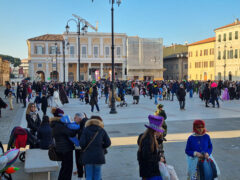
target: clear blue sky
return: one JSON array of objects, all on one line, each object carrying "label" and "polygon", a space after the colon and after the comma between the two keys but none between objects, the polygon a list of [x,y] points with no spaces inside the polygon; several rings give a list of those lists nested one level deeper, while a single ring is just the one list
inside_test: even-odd
[{"label": "clear blue sky", "polygon": [[[235,18],[240,18],[240,0],[122,0],[120,7],[115,6],[115,32],[124,33],[128,35],[137,35],[141,37],[157,38],[161,37],[164,41],[164,45],[169,45],[172,43],[178,43],[183,44],[186,40],[190,43],[206,38],[214,36],[214,29],[233,22]],[[111,6],[108,0],[95,0],[92,4],[92,0],[0,0],[0,53],[22,58],[27,58],[27,46],[26,39],[46,34],[55,34],[64,32],[66,23],[73,13],[77,14],[86,19],[91,23],[95,25],[97,20],[99,23],[99,32],[111,32]],[[76,31],[76,25],[73,23],[70,24],[72,30]]]}]

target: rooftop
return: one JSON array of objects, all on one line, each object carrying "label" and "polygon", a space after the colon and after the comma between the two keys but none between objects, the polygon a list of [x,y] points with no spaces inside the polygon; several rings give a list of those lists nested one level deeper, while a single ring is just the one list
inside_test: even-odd
[{"label": "rooftop", "polygon": [[233,26],[238,25],[240,24],[240,23],[239,19],[236,19],[233,23],[220,27],[215,29],[215,31],[221,29],[222,29]]},{"label": "rooftop", "polygon": [[33,38],[27,39],[30,41],[62,41],[63,39],[63,35],[57,34],[44,34],[46,35],[38,36]]},{"label": "rooftop", "polygon": [[193,43],[188,45],[189,46],[197,45],[206,43],[215,42],[216,37],[215,39],[215,37],[210,37],[212,38],[209,38],[199,41]]}]

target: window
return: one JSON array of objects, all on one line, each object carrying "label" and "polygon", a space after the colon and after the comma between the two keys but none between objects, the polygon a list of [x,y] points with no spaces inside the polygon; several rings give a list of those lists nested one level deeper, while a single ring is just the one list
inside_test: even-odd
[{"label": "window", "polygon": [[36,46],[35,53],[35,54],[39,54],[38,55],[44,54],[44,48],[41,46]]},{"label": "window", "polygon": [[235,39],[238,39],[238,31],[235,31]]},{"label": "window", "polygon": [[119,58],[121,55],[121,48],[119,47],[117,47],[117,53],[116,53]]},{"label": "window", "polygon": [[110,47],[105,47],[105,57],[107,57],[107,59],[110,55]]},{"label": "window", "polygon": [[221,42],[221,35],[218,35],[218,42]]},{"label": "window", "polygon": [[75,47],[74,46],[70,46],[70,56],[73,57],[74,57],[75,51]]},{"label": "window", "polygon": [[204,63],[204,67],[207,68],[208,66],[208,61],[205,61]]},{"label": "window", "polygon": [[223,57],[223,59],[226,59],[226,50],[224,50]]},{"label": "window", "polygon": [[50,46],[49,53],[50,54],[56,54],[56,47],[54,46]]},{"label": "window", "polygon": [[198,55],[198,51],[196,51],[196,58]]},{"label": "window", "polygon": [[226,33],[224,33],[223,41],[226,41]]},{"label": "window", "polygon": [[82,46],[82,57],[85,58],[87,57],[87,47],[86,46]]},{"label": "window", "polygon": [[221,51],[218,51],[218,58],[220,61],[221,57]]},{"label": "window", "polygon": [[233,57],[238,58],[238,51],[239,50],[235,49],[235,56]]},{"label": "window", "polygon": [[184,64],[184,68],[187,69],[188,69],[188,64]]},{"label": "window", "polygon": [[38,68],[42,68],[42,64],[38,64]]},{"label": "window", "polygon": [[200,56],[202,56],[202,50],[200,50]]},{"label": "window", "polygon": [[178,69],[178,64],[176,64],[176,69]]},{"label": "window", "polygon": [[232,59],[233,59],[233,50],[230,50],[229,53],[229,58]]},{"label": "window", "polygon": [[232,40],[232,32],[229,32],[229,40]]},{"label": "window", "polygon": [[208,49],[205,49],[204,52],[204,56],[207,56],[208,54]]},{"label": "window", "polygon": [[93,53],[94,51],[94,57],[97,58],[99,53],[98,52],[98,47],[96,46],[95,45],[94,49]]},{"label": "window", "polygon": [[214,67],[214,61],[210,61],[210,67]]},{"label": "window", "polygon": [[52,63],[52,68],[56,68],[56,63]]},{"label": "window", "polygon": [[72,68],[73,66],[73,64],[69,64],[69,68]]}]

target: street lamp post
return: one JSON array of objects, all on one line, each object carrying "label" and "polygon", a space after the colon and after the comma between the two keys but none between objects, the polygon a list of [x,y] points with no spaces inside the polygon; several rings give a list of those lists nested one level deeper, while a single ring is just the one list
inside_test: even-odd
[{"label": "street lamp post", "polygon": [[57,42],[55,43],[55,47],[56,61],[56,80],[58,80],[58,62],[57,57],[58,49]]},{"label": "street lamp post", "polygon": [[63,48],[63,81],[65,85],[65,41],[64,38],[62,42]]},{"label": "street lamp post", "polygon": [[[115,105],[114,91],[115,87],[114,89],[115,78],[115,74],[114,67],[115,69],[114,58],[114,6],[115,0],[111,0],[112,7],[111,10],[111,23],[112,39],[112,48],[111,46],[112,52],[112,91],[111,106],[110,114],[115,114],[117,113]],[[118,7],[121,3],[121,0],[117,0],[116,2],[118,5]],[[92,1],[93,3],[93,0]]]},{"label": "street lamp post", "polygon": [[[224,52],[222,53],[224,53],[223,57],[224,61],[224,66],[223,64],[224,70],[224,82],[226,79],[226,65],[227,51],[227,43],[231,44],[230,45],[230,49],[232,49],[232,44],[230,42],[226,42],[224,45]],[[218,48],[220,49],[220,45]]]},{"label": "street lamp post", "polygon": [[[83,32],[83,36],[86,32],[87,34],[87,29],[88,27],[84,19],[77,18],[77,20],[72,18],[68,20],[67,23],[66,27],[64,28],[66,28],[66,32],[68,33],[70,28],[68,24],[70,21],[74,21],[77,25],[77,29],[78,41],[78,80],[80,83],[81,78],[80,77],[80,38],[81,32],[80,30],[84,31]],[[83,25],[83,27],[81,30],[80,27],[82,21]]]}]

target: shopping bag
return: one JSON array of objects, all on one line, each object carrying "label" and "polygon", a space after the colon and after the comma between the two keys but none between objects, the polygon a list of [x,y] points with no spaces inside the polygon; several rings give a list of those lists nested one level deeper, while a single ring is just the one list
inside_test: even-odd
[{"label": "shopping bag", "polygon": [[163,180],[170,180],[170,175],[168,171],[167,166],[162,162],[160,162],[159,165],[161,175]]},{"label": "shopping bag", "polygon": [[209,157],[208,159],[200,160],[198,162],[198,175],[200,180],[212,180],[217,177],[217,172],[216,167],[213,161]]},{"label": "shopping bag", "polygon": [[179,180],[179,179],[173,166],[169,165],[166,166],[170,175],[170,180]]}]

